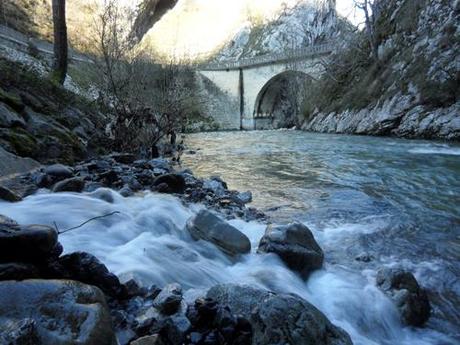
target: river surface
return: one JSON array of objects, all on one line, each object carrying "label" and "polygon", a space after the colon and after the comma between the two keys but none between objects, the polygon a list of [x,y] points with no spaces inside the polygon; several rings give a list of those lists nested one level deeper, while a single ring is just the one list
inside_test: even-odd
[{"label": "river surface", "polygon": [[[66,251],[84,250],[93,253],[124,280],[134,277],[145,284],[155,283],[162,286],[170,282],[180,282],[187,290],[187,298],[193,298],[212,285],[224,282],[245,283],[275,291],[296,293],[315,305],[327,315],[332,322],[346,330],[357,345],[388,345],[459,344],[460,335],[460,145],[425,141],[413,141],[397,139],[315,134],[293,131],[258,131],[252,132],[203,133],[186,136],[187,146],[198,153],[183,155],[183,166],[192,169],[197,176],[220,175],[232,189],[253,191],[254,201],[251,205],[265,211],[272,223],[285,223],[297,220],[311,228],[326,256],[324,268],[314,273],[305,281],[285,267],[275,255],[257,255],[255,251],[266,224],[232,219],[231,223],[251,239],[253,252],[235,261],[228,258],[210,244],[200,241],[195,243],[184,229],[185,221],[200,209],[201,205],[183,206],[175,197],[148,193],[125,199],[113,192],[115,203],[108,203],[89,194],[51,193],[43,191],[16,204],[0,203],[0,211],[22,223],[56,224],[63,229],[77,225],[92,217],[119,210],[121,214],[93,222],[80,229],[62,235],[60,239]],[[382,266],[398,266],[412,271],[422,286],[428,289],[433,308],[432,316],[424,329],[415,329],[401,325],[396,308],[375,286],[376,271]],[[367,264],[354,259],[363,252],[375,258]]]}]

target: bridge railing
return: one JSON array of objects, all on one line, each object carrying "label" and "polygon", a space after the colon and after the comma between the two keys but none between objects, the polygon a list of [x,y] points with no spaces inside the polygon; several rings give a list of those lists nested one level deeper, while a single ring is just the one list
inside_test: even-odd
[{"label": "bridge railing", "polygon": [[336,48],[336,44],[332,43],[325,43],[287,51],[280,53],[269,54],[248,58],[215,62],[203,64],[198,67],[202,70],[217,70],[236,69],[253,66],[267,64],[275,62],[296,60],[320,54],[330,53]]}]

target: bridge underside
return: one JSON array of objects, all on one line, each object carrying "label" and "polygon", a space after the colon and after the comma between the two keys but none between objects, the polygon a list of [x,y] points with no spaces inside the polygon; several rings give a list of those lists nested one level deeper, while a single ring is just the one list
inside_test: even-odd
[{"label": "bridge underside", "polygon": [[299,121],[302,111],[302,103],[307,94],[307,90],[311,82],[311,78],[306,74],[302,72],[287,71],[281,73],[269,80],[259,93],[255,101],[254,118],[254,129],[264,129],[290,128],[299,125]]}]

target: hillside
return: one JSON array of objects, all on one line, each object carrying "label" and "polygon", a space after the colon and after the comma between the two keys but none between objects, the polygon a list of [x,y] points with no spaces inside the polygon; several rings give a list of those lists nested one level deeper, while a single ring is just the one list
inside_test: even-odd
[{"label": "hillside", "polygon": [[276,17],[269,21],[265,22],[258,18],[249,16],[248,21],[242,29],[221,51],[218,56],[220,60],[251,57],[264,54],[281,52],[287,49],[293,49],[337,39],[346,34],[352,29],[351,25],[339,17],[335,9],[334,1],[322,0],[318,1],[304,0],[291,7],[285,7]]}]

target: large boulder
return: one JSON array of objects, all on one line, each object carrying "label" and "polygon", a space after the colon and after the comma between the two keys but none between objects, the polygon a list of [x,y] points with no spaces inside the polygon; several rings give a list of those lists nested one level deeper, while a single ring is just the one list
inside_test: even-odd
[{"label": "large boulder", "polygon": [[51,176],[57,180],[60,180],[72,177],[73,176],[73,172],[71,168],[67,166],[60,164],[54,164],[49,166],[48,166],[44,169],[44,173]]},{"label": "large boulder", "polygon": [[50,269],[52,270],[51,274],[54,278],[75,280],[98,287],[106,294],[113,297],[125,297],[125,288],[120,282],[117,276],[110,272],[105,265],[94,256],[88,253],[82,252],[75,252],[70,254],[64,255],[51,264]]},{"label": "large boulder", "polygon": [[396,268],[383,268],[378,271],[376,279],[376,284],[385,294],[391,298],[396,305],[400,313],[402,322],[408,325],[415,326],[422,326],[430,317],[431,308],[426,291],[420,287],[416,279],[412,273]]},{"label": "large boulder", "polygon": [[53,228],[42,225],[36,225],[22,226],[3,224],[0,224],[0,263],[11,262],[28,262],[33,263],[44,262],[51,258],[59,256],[62,252],[62,248],[58,242],[58,232]]},{"label": "large boulder", "polygon": [[0,176],[4,176],[12,174],[23,173],[28,172],[37,168],[40,167],[40,163],[32,159],[28,158],[19,157],[7,151],[0,147]]},{"label": "large boulder", "polygon": [[269,225],[260,241],[258,249],[258,253],[274,253],[278,255],[289,268],[300,273],[305,279],[311,271],[321,268],[324,258],[323,251],[315,240],[311,231],[304,225],[300,223],[292,223],[292,224],[274,227]]},{"label": "large boulder", "polygon": [[192,237],[196,240],[201,239],[210,242],[214,244],[227,254],[233,255],[249,253],[251,249],[251,245],[249,240],[246,235],[245,235],[237,229],[207,210],[201,210],[197,215],[189,219],[186,226]]},{"label": "large boulder", "polygon": [[109,311],[106,304],[105,298],[101,291],[95,287],[72,281],[44,280],[27,280],[22,282],[16,282],[12,281],[0,282],[0,327],[2,331],[0,335],[0,344],[64,345],[112,345],[114,338]]},{"label": "large boulder", "polygon": [[228,284],[222,284],[211,288],[206,295],[224,305],[227,305],[233,313],[239,314],[249,318],[253,333],[252,345],[279,344],[324,345],[348,345],[353,344],[348,334],[340,328],[333,325],[321,311],[297,295],[278,294],[254,288],[246,285]]}]

